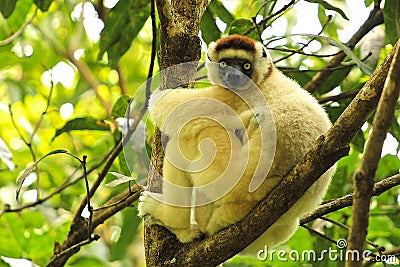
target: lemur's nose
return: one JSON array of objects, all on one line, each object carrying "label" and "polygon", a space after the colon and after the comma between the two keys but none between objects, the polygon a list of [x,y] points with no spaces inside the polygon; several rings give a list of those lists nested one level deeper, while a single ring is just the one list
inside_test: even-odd
[{"label": "lemur's nose", "polygon": [[235,72],[229,72],[227,75],[227,80],[230,84],[234,85],[235,84],[239,84],[241,79],[242,74]]}]

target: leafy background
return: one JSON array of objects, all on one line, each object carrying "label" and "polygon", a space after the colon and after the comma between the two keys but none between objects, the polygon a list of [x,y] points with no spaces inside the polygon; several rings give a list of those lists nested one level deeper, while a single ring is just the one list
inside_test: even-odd
[{"label": "leafy background", "polygon": [[[0,266],[26,266],[26,258],[43,267],[52,255],[54,241],[61,242],[66,237],[74,214],[86,192],[80,160],[87,155],[87,169],[94,169],[88,176],[89,182],[94,181],[107,154],[121,137],[121,128],[116,118],[123,117],[130,96],[136,96],[138,108],[142,100],[139,92],[147,78],[152,38],[149,2],[144,0],[103,1],[1,0],[0,6],[0,85],[0,203],[3,207],[0,217]],[[349,1],[304,0],[297,3],[299,9],[291,8],[267,25],[265,32],[252,31],[250,37],[263,39],[280,69],[304,86],[328,61],[330,57],[317,57],[291,52],[298,49],[308,54],[330,54],[343,47],[340,32],[356,21],[358,10],[351,9]],[[108,220],[94,231],[102,238],[85,247],[68,261],[67,266],[144,266],[141,228],[135,207],[128,207]],[[259,20],[264,11],[276,5],[282,6],[290,1],[227,1],[211,0],[201,23],[201,36],[206,44],[228,34],[243,33],[253,26],[253,20]],[[369,241],[389,249],[400,247],[400,189],[394,188],[373,199],[368,237]],[[314,95],[322,101],[325,97],[358,90],[368,79],[368,68],[374,69],[376,64],[354,60],[365,57],[365,45],[360,45],[348,53],[346,62]],[[364,145],[371,127],[370,122],[365,124],[352,143],[350,155],[341,160],[326,199],[338,198],[352,192],[352,177],[359,164]],[[387,0],[380,5],[384,8],[385,23],[382,27],[386,37],[371,41],[377,43],[374,53],[379,64],[392,48],[400,33],[400,5],[398,0]],[[378,169],[376,181],[399,173],[400,110],[398,107],[390,132],[383,156]],[[295,236],[277,249],[301,251],[307,249],[318,251],[337,246],[300,226]],[[351,209],[347,208],[328,215],[329,219],[344,225],[321,220],[307,225],[335,240],[346,237]],[[147,125],[145,153],[136,155],[131,175],[122,153],[109,170],[129,176],[145,176],[147,168],[146,156],[149,152],[154,126],[150,121],[143,121]],[[343,266],[343,262],[326,260],[320,263],[267,261],[263,262],[248,257],[236,256],[226,266],[323,266]],[[323,34],[326,38],[315,38],[310,45],[304,45],[320,33],[302,29],[301,36],[291,35],[300,19],[299,8],[311,10],[309,15],[324,25]],[[126,183],[112,187],[101,185],[92,199],[93,208],[99,208],[109,199],[126,189]],[[351,97],[323,103],[333,122],[349,103]],[[354,0],[370,9],[381,1],[365,0]],[[55,188],[70,183],[67,188],[53,195]],[[40,199],[53,196],[42,203],[35,203],[38,192]],[[105,183],[116,179],[112,174],[107,174]],[[21,212],[6,212],[21,207]],[[14,34],[16,39],[8,41]],[[33,207],[23,208],[31,203]]]}]

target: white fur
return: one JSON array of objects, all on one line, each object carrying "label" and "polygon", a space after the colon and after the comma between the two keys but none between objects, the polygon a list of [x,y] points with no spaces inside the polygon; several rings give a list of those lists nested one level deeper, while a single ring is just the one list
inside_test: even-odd
[{"label": "white fur", "polygon": [[[273,67],[270,56],[262,57],[262,44],[257,43],[255,55],[245,51],[229,49],[216,53],[214,44],[210,44],[209,57],[211,61],[218,62],[218,58],[241,56],[251,61],[255,69],[252,76],[253,81],[257,84],[268,103],[275,123],[277,140],[274,161],[266,179],[256,191],[250,193],[248,189],[257,165],[260,152],[260,129],[254,126],[255,115],[263,114],[265,107],[256,106],[256,114],[249,112],[249,107],[233,92],[218,86],[201,89],[169,89],[156,102],[151,100],[151,117],[161,129],[177,141],[180,146],[167,145],[166,154],[181,154],[189,160],[182,165],[187,168],[191,168],[190,162],[211,155],[215,157],[205,169],[194,171],[183,171],[166,158],[164,162],[163,177],[165,181],[184,187],[201,186],[209,184],[222,175],[232,159],[231,154],[234,149],[250,150],[250,157],[246,159],[236,158],[229,175],[234,176],[240,173],[241,179],[227,194],[213,202],[192,208],[197,224],[190,223],[191,208],[165,204],[153,199],[147,193],[141,196],[139,206],[139,215],[149,214],[176,235],[181,242],[189,242],[203,234],[211,235],[240,220],[261,200],[262,200],[315,143],[318,137],[326,132],[330,126],[328,116],[315,99],[295,82]],[[320,202],[325,193],[334,171],[334,166],[324,174],[305,194],[301,199],[260,237],[246,249],[243,253],[254,253],[266,246],[271,247],[286,241],[297,229],[300,217],[314,209]],[[164,200],[181,200],[187,203],[192,201],[192,193],[178,194],[164,186],[163,195]],[[220,185],[206,190],[199,189],[195,194],[196,199],[204,199],[211,198],[222,191],[224,186]],[[187,101],[201,98],[209,98],[226,104],[218,107],[210,106],[207,102],[195,101],[186,106],[181,104]],[[231,133],[238,129],[248,134],[241,140]],[[207,145],[202,146],[202,142],[208,138],[212,139],[214,147]],[[222,122],[206,119],[207,116],[217,116]],[[179,106],[180,110],[170,119],[171,112]],[[196,114],[202,114],[202,116],[189,121],[187,119]],[[234,119],[231,110],[239,114],[240,120]],[[242,160],[248,160],[243,170],[238,167],[242,164]],[[211,81],[214,73],[209,73]],[[188,123],[181,127],[185,119]]]}]

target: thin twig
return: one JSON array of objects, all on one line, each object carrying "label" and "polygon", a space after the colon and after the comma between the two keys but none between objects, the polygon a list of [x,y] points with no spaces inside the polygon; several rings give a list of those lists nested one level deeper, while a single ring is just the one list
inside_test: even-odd
[{"label": "thin twig", "polygon": [[70,47],[67,49],[63,48],[55,39],[47,35],[44,31],[37,27],[36,29],[44,38],[54,50],[58,54],[63,57],[69,60],[77,68],[84,79],[90,86],[96,97],[104,108],[109,116],[111,117],[112,106],[109,102],[100,95],[98,88],[100,84],[99,80],[86,63],[82,61],[75,58],[74,54],[75,50]]},{"label": "thin twig", "polygon": [[382,212],[378,212],[370,213],[370,216],[383,216],[396,215],[400,214],[400,208],[397,206],[395,206],[395,210],[391,211]]},{"label": "thin twig", "polygon": [[256,21],[256,17],[254,17],[256,16],[252,17],[252,21],[255,26],[255,30],[256,29],[258,34],[259,40],[260,41],[262,42],[262,37],[261,39],[262,32],[259,27],[259,26]]},{"label": "thin twig", "polygon": [[142,191],[142,187],[133,187],[135,188],[130,187],[128,190],[129,194],[127,194],[122,198],[115,202],[109,203],[108,201],[106,205],[105,205],[96,209],[93,209],[93,212],[98,212],[102,210],[109,209],[113,207],[117,206],[124,202],[130,197],[134,194],[135,194]]},{"label": "thin twig", "polygon": [[[279,10],[274,13],[267,16],[260,22],[256,25],[263,25],[263,27],[266,27],[267,24],[270,19],[280,15],[288,10],[290,7],[298,2],[298,0],[291,0],[289,3],[284,6]],[[247,35],[249,34],[256,29],[256,26],[253,26],[244,33],[243,35]]]},{"label": "thin twig", "polygon": [[151,9],[150,14],[152,25],[152,48],[151,53],[149,70],[148,72],[146,84],[146,102],[143,108],[147,108],[147,103],[151,93],[150,91],[151,85],[151,78],[153,74],[154,68],[154,64],[156,55],[157,45],[157,29],[155,11],[155,4],[154,0],[151,0]]},{"label": "thin twig", "polygon": [[[108,208],[106,208],[95,213],[93,217],[93,228],[95,228],[109,218],[126,207],[130,206],[134,201],[138,199],[141,189],[138,185],[134,185],[133,194],[128,194],[127,190],[109,200],[107,203],[116,203]],[[94,236],[89,239],[82,240],[70,246],[63,249],[56,250],[50,260],[46,265],[47,267],[54,266],[61,266],[59,260],[64,262],[67,260],[62,258],[66,257],[67,259],[79,251],[80,247],[84,245],[90,244],[91,242],[100,238],[96,233]],[[85,236],[85,230],[82,227],[75,229],[74,234],[77,236]],[[123,199],[125,201],[119,201]]]},{"label": "thin twig", "polygon": [[[52,198],[54,196],[60,193],[71,186],[75,184],[79,181],[84,178],[84,174],[71,181],[70,180],[77,172],[81,167],[83,163],[79,160],[81,163],[73,172],[73,173],[68,176],[63,183],[58,186],[55,190],[46,196],[40,199],[38,199],[34,202],[22,205],[15,208],[11,208],[10,205],[6,204],[0,212],[0,218],[3,213],[21,212],[20,211],[39,205],[40,205]],[[88,175],[104,164],[106,157],[103,160],[93,166],[88,170],[87,169],[86,175]]]},{"label": "thin twig", "polygon": [[[10,103],[9,108],[9,110],[11,121],[13,125],[13,126],[17,132],[19,136],[26,146],[31,147],[31,146],[27,139],[25,139],[25,138],[18,126],[14,118],[14,115],[12,111],[12,106]],[[33,161],[36,161],[36,157],[34,157]]]},{"label": "thin twig", "polygon": [[[127,87],[123,72],[120,65],[118,64],[115,69],[117,71],[118,75],[118,83],[121,90],[121,94],[124,95],[128,93]],[[101,0],[100,2],[102,2]]]},{"label": "thin twig", "polygon": [[31,23],[36,16],[37,15],[38,7],[36,7],[33,14],[31,18],[24,23],[14,34],[7,38],[3,40],[0,40],[0,46],[4,46],[9,44],[16,40],[24,31],[27,26]]},{"label": "thin twig", "polygon": [[[340,227],[344,229],[349,230],[349,226],[346,225],[342,223],[327,217],[325,216],[323,216],[319,218],[325,221],[327,221]],[[366,242],[373,247],[379,251],[381,251],[385,249],[381,246],[367,239]]]},{"label": "thin twig", "polygon": [[337,244],[337,241],[318,231],[304,224],[301,224],[300,226],[306,229],[312,233],[313,233],[322,238],[325,239],[334,244]]},{"label": "thin twig", "polygon": [[46,265],[46,267],[50,266],[54,266],[52,264],[57,260],[65,255],[67,255],[71,253],[71,252],[75,253],[83,246],[91,243],[94,241],[95,241],[99,240],[100,236],[99,235],[95,235],[89,239],[87,239],[76,244],[63,251],[60,253],[53,255],[51,259]]},{"label": "thin twig", "polygon": [[336,101],[344,99],[351,98],[355,97],[358,93],[360,91],[349,91],[337,95],[324,97],[317,100],[321,104],[332,101]]},{"label": "thin twig", "polygon": [[[45,115],[47,114],[48,108],[49,108],[52,95],[54,86],[52,73],[50,70],[51,81],[50,90],[49,95],[48,95],[45,109],[41,114],[37,123],[29,139],[29,144],[32,144],[34,136],[40,127]],[[36,173],[36,188],[37,194],[36,199],[39,200],[40,198],[40,173],[38,168],[35,169]]]},{"label": "thin twig", "polygon": [[[34,202],[26,204],[19,206],[16,208],[11,208],[9,205],[4,211],[4,207],[2,212],[0,212],[0,218],[3,213],[19,212],[26,209],[33,207],[34,207],[43,203],[64,190],[74,184],[82,178],[83,177],[80,177],[76,179],[75,180],[68,183],[64,183],[56,188],[55,190],[46,196],[40,199],[38,199]],[[71,177],[80,169],[80,165],[79,167],[75,169],[73,173],[69,176]],[[70,178],[66,179],[69,180],[69,179]]]},{"label": "thin twig", "polygon": [[83,174],[85,182],[86,191],[87,195],[86,199],[87,203],[87,207],[89,214],[88,233],[88,240],[92,239],[91,238],[92,230],[92,225],[93,213],[92,208],[90,203],[89,188],[89,184],[87,175],[86,164],[87,156],[85,155],[84,154],[82,162],[83,170],[84,173]]},{"label": "thin twig", "polygon": [[[352,205],[353,194],[349,194],[340,198],[332,200],[320,206],[314,211],[306,217],[300,220],[300,223],[303,224],[307,223],[322,217],[323,216],[336,211]],[[373,191],[373,196],[378,196],[384,192],[396,186],[400,185],[400,174],[395,175],[385,179],[376,183],[375,183]]]},{"label": "thin twig", "polygon": [[301,47],[287,55],[284,56],[274,61],[274,63],[275,63],[279,62],[288,58],[296,53],[300,52],[301,51],[305,48],[309,46],[309,45],[312,41],[316,40],[318,35],[322,34],[322,33],[326,27],[331,21],[332,20],[332,16],[329,15],[327,20],[322,26],[322,28],[317,35],[311,38],[307,42],[307,43],[301,45]]},{"label": "thin twig", "polygon": [[284,68],[279,68],[282,72],[287,73],[296,73],[313,72],[321,72],[328,71],[330,72],[336,70],[340,70],[352,67],[356,65],[357,64],[350,64],[348,65],[342,65],[340,66],[327,69],[300,69],[288,68],[282,67]]},{"label": "thin twig", "polygon": [[[359,29],[345,45],[351,48],[353,48],[364,36],[376,26],[383,23],[383,10],[376,6],[370,13],[369,17]],[[307,83],[303,88],[311,93],[312,93],[319,89],[324,82],[328,79],[332,72],[320,72],[315,75],[310,82]],[[344,52],[340,52],[340,53],[332,58],[330,62],[325,65],[325,68],[331,68],[336,67],[341,64],[341,62],[345,59],[346,55]]]},{"label": "thin twig", "polygon": [[90,86],[96,97],[100,102],[107,112],[110,118],[112,109],[111,103],[105,99],[101,96],[99,90],[100,82],[96,76],[89,67],[86,63],[80,60],[76,59],[73,53],[74,51],[67,50],[66,52],[61,52],[63,53],[59,54],[65,56],[68,60],[74,64],[79,71],[79,72],[82,76],[87,82]]},{"label": "thin twig", "polygon": [[[297,50],[298,49],[292,49],[284,47],[268,47],[269,50],[273,50],[277,51],[288,52],[299,54],[312,57],[316,57],[320,58],[327,57],[332,57],[337,55],[343,51],[334,52],[336,53],[326,54],[312,54]],[[276,39],[269,42],[271,43],[274,41],[276,41]],[[287,37],[283,37],[282,39],[286,38]],[[268,45],[269,44],[265,45],[268,46]]]},{"label": "thin twig", "polygon": [[[32,157],[33,162],[37,162],[37,158],[34,150],[32,144],[31,139],[32,141],[32,134],[28,141],[25,137],[24,137],[16,122],[12,111],[11,104],[9,106],[9,110],[12,123],[18,134],[24,143],[28,148]],[[39,190],[39,183],[40,175],[39,168],[37,167],[35,168],[36,178],[36,187],[37,193],[36,202],[40,199]]]}]

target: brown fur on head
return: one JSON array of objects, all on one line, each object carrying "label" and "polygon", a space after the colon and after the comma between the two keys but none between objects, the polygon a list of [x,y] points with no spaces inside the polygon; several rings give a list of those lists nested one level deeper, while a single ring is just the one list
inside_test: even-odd
[{"label": "brown fur on head", "polygon": [[230,48],[235,49],[241,49],[253,52],[255,51],[255,45],[256,41],[255,40],[245,36],[237,35],[233,35],[217,40],[216,42],[215,51],[219,51]]}]

